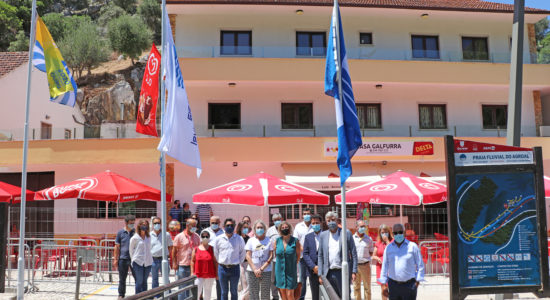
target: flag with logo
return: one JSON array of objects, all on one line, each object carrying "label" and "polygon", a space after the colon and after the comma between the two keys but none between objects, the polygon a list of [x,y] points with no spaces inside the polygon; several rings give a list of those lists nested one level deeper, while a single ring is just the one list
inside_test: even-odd
[{"label": "flag with logo", "polygon": [[50,101],[70,106],[74,106],[76,101],[77,89],[76,83],[61,54],[42,19],[37,14],[36,31],[36,41],[34,46],[32,62],[35,67],[41,71],[46,73],[48,82],[50,97]]},{"label": "flag with logo", "polygon": [[144,73],[139,100],[138,111],[136,126],[136,132],[152,136],[158,137],[156,125],[156,114],[159,91],[158,84],[159,86],[159,77],[161,56],[156,47],[153,43]]},{"label": "flag with logo", "polygon": [[175,158],[181,162],[197,169],[197,176],[200,176],[201,170],[201,165],[199,149],[190,107],[174,43],[169,19],[167,14],[165,14],[164,34],[166,43],[164,47],[162,57],[164,68],[164,77],[167,94],[166,108],[163,116],[161,140],[158,146],[159,150]]},{"label": "flag with logo", "polygon": [[[337,0],[335,0],[334,4],[330,30],[326,61],[325,80],[325,94],[335,98],[335,103],[336,119],[337,125],[338,147],[337,163],[340,171],[341,186],[343,186],[348,177],[352,175],[352,170],[351,159],[357,150],[362,144],[360,127],[356,109],[347,59],[339,8]],[[342,95],[340,94],[339,85],[340,78],[338,78],[339,68],[340,68],[341,85]]]}]

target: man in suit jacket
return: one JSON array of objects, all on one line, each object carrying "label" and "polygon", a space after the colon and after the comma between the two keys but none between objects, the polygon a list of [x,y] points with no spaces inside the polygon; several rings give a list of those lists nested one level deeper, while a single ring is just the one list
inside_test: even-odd
[{"label": "man in suit jacket", "polygon": [[[343,257],[341,249],[341,234],[343,234],[342,229],[338,227],[337,221],[338,217],[337,213],[331,211],[326,214],[325,217],[329,230],[325,231],[320,234],[318,254],[318,266],[319,274],[326,277],[340,298],[342,297],[342,286],[343,286],[341,273]],[[357,271],[357,254],[354,241],[350,231],[346,230],[346,237],[348,254],[348,263],[351,281],[354,281]],[[319,281],[322,285],[322,280],[320,276]],[[351,282],[347,282],[348,286],[352,283]]]},{"label": "man in suit jacket", "polygon": [[[305,236],[303,248],[303,259],[306,265],[306,275],[309,279],[310,283],[310,287],[312,296],[312,300],[319,300],[319,288],[318,265],[317,267],[318,259],[318,255],[319,239],[321,231],[321,226],[322,218],[318,215],[314,215],[311,219],[311,224],[313,231]],[[306,285],[304,280],[303,285],[305,291]]]}]

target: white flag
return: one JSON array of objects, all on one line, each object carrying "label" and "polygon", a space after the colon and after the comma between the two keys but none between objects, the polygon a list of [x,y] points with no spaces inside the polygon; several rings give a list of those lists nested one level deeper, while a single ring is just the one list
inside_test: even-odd
[{"label": "white flag", "polygon": [[163,116],[161,140],[158,146],[158,150],[164,152],[172,157],[189,166],[197,168],[197,177],[199,177],[201,172],[201,165],[199,149],[190,107],[187,96],[173,38],[169,19],[167,14],[165,14],[165,24],[164,29],[166,42],[163,50],[162,57],[164,63],[165,87],[167,91],[167,102],[165,111]]}]

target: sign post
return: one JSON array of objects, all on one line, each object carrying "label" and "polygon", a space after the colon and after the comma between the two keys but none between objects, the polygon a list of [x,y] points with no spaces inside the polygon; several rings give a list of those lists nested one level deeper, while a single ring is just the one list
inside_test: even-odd
[{"label": "sign post", "polygon": [[542,162],[542,149],[538,147],[532,149],[482,143],[455,139],[451,136],[446,136],[445,141],[447,160],[448,214],[450,241],[450,249],[451,300],[460,300],[469,295],[531,292],[540,297],[548,294],[549,289],[548,282],[549,276],[546,219]]}]

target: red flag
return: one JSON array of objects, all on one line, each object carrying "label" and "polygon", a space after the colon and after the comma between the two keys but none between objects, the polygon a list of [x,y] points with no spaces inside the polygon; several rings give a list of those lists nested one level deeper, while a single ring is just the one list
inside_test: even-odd
[{"label": "red flag", "polygon": [[159,76],[161,56],[154,44],[153,44],[146,67],[143,78],[140,96],[136,126],[136,132],[153,136],[158,136],[156,126],[156,117],[157,103],[159,91]]}]

